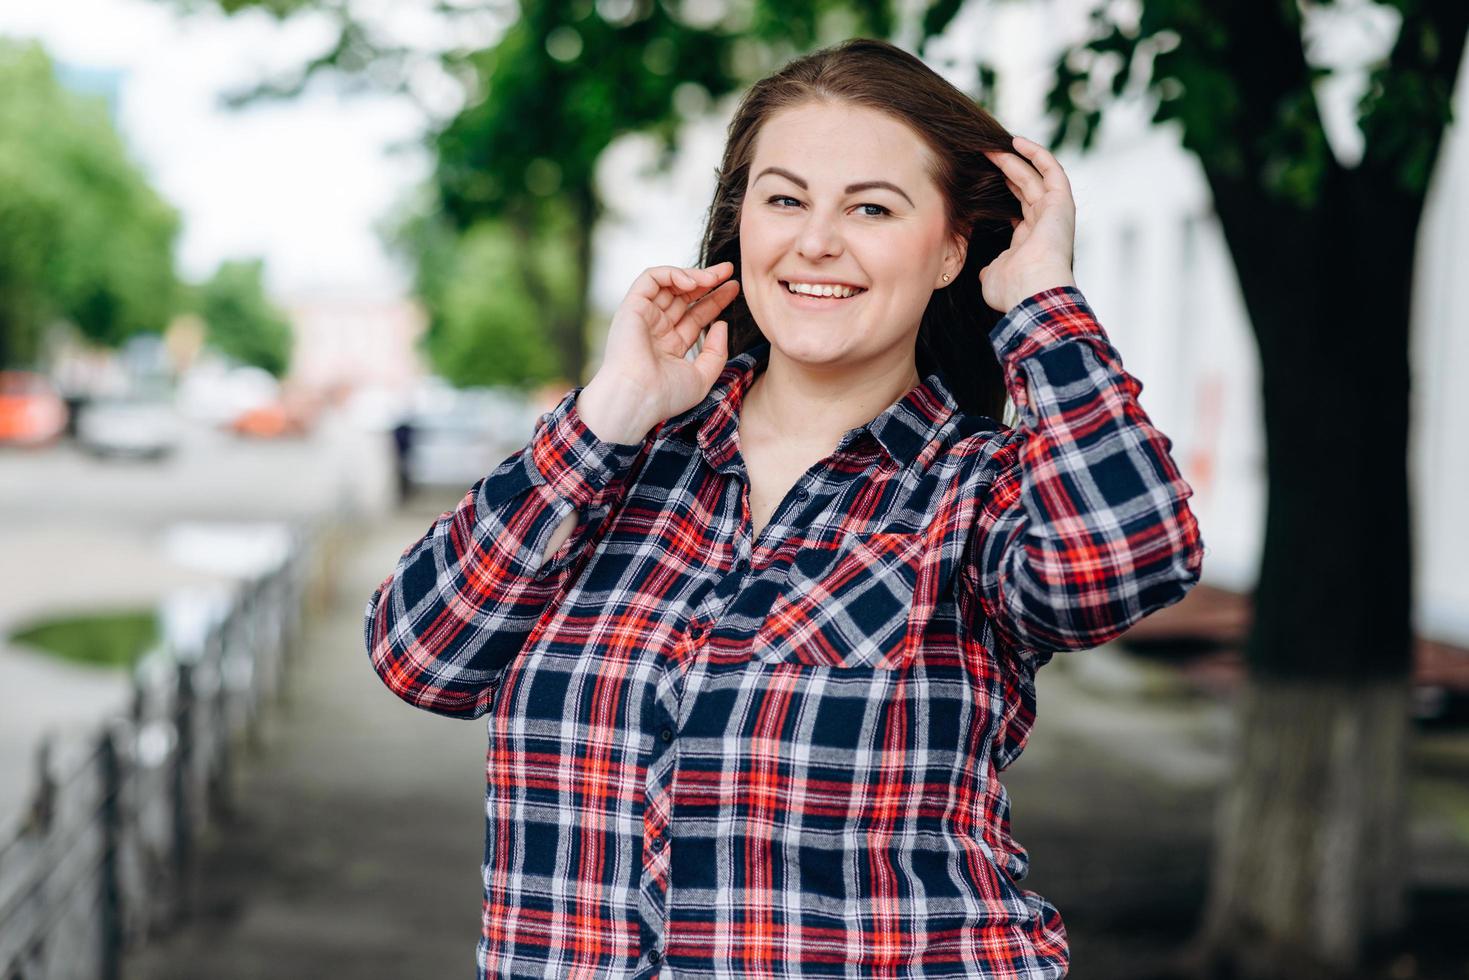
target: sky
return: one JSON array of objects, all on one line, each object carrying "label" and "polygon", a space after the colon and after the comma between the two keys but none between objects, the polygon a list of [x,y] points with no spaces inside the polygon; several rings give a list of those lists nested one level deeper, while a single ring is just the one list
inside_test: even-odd
[{"label": "sky", "polygon": [[327,44],[331,35],[320,22],[281,24],[255,13],[228,18],[211,11],[180,17],[162,0],[7,0],[0,4],[0,37],[39,39],[53,58],[74,70],[119,72],[118,123],[127,144],[155,188],[182,213],[178,258],[181,275],[194,281],[208,277],[222,259],[265,257],[269,292],[281,299],[342,296],[390,299],[407,293],[407,272],[385,252],[372,229],[375,221],[427,174],[428,157],[414,145],[427,123],[423,112],[404,97],[340,95],[325,79],[297,99],[232,111],[217,104],[220,93],[258,82],[269,71],[297,66]]}]

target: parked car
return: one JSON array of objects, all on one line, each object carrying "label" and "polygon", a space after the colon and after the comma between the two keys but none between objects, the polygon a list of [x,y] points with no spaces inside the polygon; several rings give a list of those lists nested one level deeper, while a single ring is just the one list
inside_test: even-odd
[{"label": "parked car", "polygon": [[308,427],[305,419],[292,411],[284,401],[278,400],[246,410],[229,422],[229,429],[237,435],[260,439],[269,439],[285,437],[298,437],[306,434]]},{"label": "parked car", "polygon": [[0,444],[23,446],[44,446],[58,441],[67,428],[68,410],[65,402],[55,387],[45,375],[36,372],[19,370],[0,370]]},{"label": "parked car", "polygon": [[281,396],[281,385],[269,372],[255,366],[234,366],[210,360],[195,366],[181,379],[177,397],[178,407],[185,416],[227,429],[245,413],[276,403]]},{"label": "parked car", "polygon": [[507,389],[482,387],[455,389],[430,381],[415,394],[414,407],[406,419],[409,427],[406,466],[407,481],[410,485],[466,488],[489,472],[530,437],[537,414],[522,395]]},{"label": "parked car", "polygon": [[76,426],[77,442],[84,449],[98,456],[133,456],[147,458],[161,458],[173,452],[179,445],[182,435],[181,420],[171,400],[142,393],[90,399],[82,410]]}]

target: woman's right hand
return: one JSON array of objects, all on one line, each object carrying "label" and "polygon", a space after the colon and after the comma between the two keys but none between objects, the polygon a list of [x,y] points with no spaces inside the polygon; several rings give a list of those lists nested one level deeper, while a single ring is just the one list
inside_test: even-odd
[{"label": "woman's right hand", "polygon": [[[611,321],[602,365],[577,398],[577,411],[594,434],[605,441],[623,444],[639,443],[653,426],[700,403],[717,380],[728,359],[728,324],[715,318],[738,294],[739,282],[729,278],[735,266],[727,261],[705,268],[651,266],[636,278]],[[709,330],[701,350],[692,362],[685,356],[706,326]]]}]

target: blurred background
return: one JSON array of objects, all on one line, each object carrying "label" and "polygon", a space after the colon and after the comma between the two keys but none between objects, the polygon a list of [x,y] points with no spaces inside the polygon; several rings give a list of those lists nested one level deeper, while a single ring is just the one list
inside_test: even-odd
[{"label": "blurred background", "polygon": [[1469,264],[1469,131],[1461,124],[1469,11],[1461,0],[1218,6],[1195,0],[909,0],[896,4],[751,0],[5,0],[0,23],[0,977],[439,977],[471,970],[480,888],[484,729],[410,710],[380,685],[361,645],[364,604],[402,551],[531,433],[536,417],[596,370],[606,323],[635,276],[649,264],[693,265],[730,114],[743,88],[798,54],[852,35],[883,36],[912,50],[1019,133],[1045,142],[1067,168],[1077,203],[1076,277],[1174,447],[1208,546],[1202,582],[1187,598],[1099,649],[1059,656],[1038,676],[1039,722],[1023,757],[1005,776],[1035,888],[1064,912],[1076,980],[1218,977],[1469,977],[1469,385],[1469,316],[1457,294]]}]

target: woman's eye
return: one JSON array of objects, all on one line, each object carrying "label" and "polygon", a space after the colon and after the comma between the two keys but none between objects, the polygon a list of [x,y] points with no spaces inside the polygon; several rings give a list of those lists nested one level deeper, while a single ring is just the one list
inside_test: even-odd
[{"label": "woman's eye", "polygon": [[[869,213],[865,216],[872,217],[877,217],[890,214],[890,210],[883,206],[870,203],[865,203],[857,206],[859,208],[875,208],[881,214],[875,214]],[[793,197],[777,195],[768,199],[768,203],[776,205],[778,209],[788,209],[777,202],[791,201],[799,205],[799,201]]]}]

